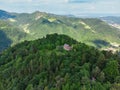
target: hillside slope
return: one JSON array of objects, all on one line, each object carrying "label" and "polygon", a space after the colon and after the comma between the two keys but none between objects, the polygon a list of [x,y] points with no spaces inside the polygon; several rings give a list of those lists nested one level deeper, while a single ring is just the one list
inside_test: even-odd
[{"label": "hillside slope", "polygon": [[[86,45],[82,43],[79,43],[68,36],[62,35],[52,34],[54,35],[48,35],[45,37],[41,39],[33,41],[26,41],[8,49],[1,54],[0,57],[0,90],[119,90],[120,86],[120,67],[119,58],[116,53],[114,56],[111,52],[104,52],[106,51],[101,52],[94,48]],[[63,47],[64,44],[68,44],[73,48],[70,50],[66,51]]]},{"label": "hillside slope", "polygon": [[25,40],[25,39],[27,35],[21,30],[17,27],[12,25],[6,21],[2,20],[0,20],[0,52],[6,48],[7,48],[12,45],[16,44],[24,40]]},{"label": "hillside slope", "polygon": [[108,17],[101,17],[100,19],[106,22],[110,25],[120,30],[120,17],[116,17],[112,16],[114,17],[110,16]]},{"label": "hillside slope", "polygon": [[[90,19],[86,18],[86,19],[70,17],[54,15],[55,14],[50,14],[37,11],[38,12],[30,13],[20,13],[22,14],[14,13],[10,14],[15,16],[13,19],[12,17],[1,21],[6,22],[10,25],[11,29],[13,27],[14,29],[13,34],[12,32],[10,40],[14,42],[11,43],[13,44],[26,40],[33,40],[41,38],[44,36],[48,35],[46,34],[51,34],[55,33],[67,35],[73,38],[78,41],[85,43],[89,45],[94,46],[98,48],[109,47],[111,46],[111,43],[114,43],[118,45],[120,44],[120,30],[117,29],[111,26],[99,19]],[[21,40],[14,40],[14,36],[19,37],[17,32],[15,35],[14,30],[16,33],[16,29],[19,33],[20,31],[19,35],[23,37],[18,38]],[[8,34],[7,32],[6,36]]]},{"label": "hillside slope", "polygon": [[16,16],[12,15],[12,13],[7,12],[3,10],[0,10],[0,19],[4,19],[13,18]]},{"label": "hillside slope", "polygon": [[110,16],[106,17],[101,17],[102,20],[105,20],[109,23],[113,23],[120,24],[120,17],[115,16],[117,17],[113,16]]}]

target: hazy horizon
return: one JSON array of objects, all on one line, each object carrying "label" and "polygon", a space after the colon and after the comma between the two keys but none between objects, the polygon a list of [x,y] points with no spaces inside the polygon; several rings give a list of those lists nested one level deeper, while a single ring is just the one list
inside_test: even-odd
[{"label": "hazy horizon", "polygon": [[120,16],[120,9],[119,11],[120,5],[119,7],[120,0],[113,0],[115,1],[111,0],[59,0],[61,1],[53,0],[11,0],[7,1],[3,0],[0,0],[0,9],[3,10],[11,12],[23,13],[27,12],[25,13],[31,13],[37,11],[51,13],[59,15],[72,15],[80,17],[95,17],[100,16],[98,17],[103,16]]}]

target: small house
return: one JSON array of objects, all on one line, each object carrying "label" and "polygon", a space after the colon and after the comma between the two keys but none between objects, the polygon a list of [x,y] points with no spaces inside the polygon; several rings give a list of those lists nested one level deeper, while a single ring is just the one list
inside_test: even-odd
[{"label": "small house", "polygon": [[63,48],[65,49],[63,50],[69,51],[73,48],[68,44],[64,44]]}]

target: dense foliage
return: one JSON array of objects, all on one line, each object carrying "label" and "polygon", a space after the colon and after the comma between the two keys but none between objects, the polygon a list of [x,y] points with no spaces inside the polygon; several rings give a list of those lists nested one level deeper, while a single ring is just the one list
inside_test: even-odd
[{"label": "dense foliage", "polygon": [[0,52],[5,49],[12,45],[16,44],[24,40],[25,39],[27,35],[17,27],[15,27],[7,22],[8,21],[4,21],[0,20]]},{"label": "dense foliage", "polygon": [[[79,43],[71,38],[67,36],[63,35],[54,34],[52,35],[48,35],[45,37],[41,39],[33,41],[26,41],[20,44],[15,45],[15,46],[8,49],[2,53],[1,52],[0,59],[0,90],[119,90],[120,88],[120,58],[117,54],[113,54],[110,52],[103,51],[99,51],[93,47],[88,46],[82,43]],[[64,50],[63,45],[65,44],[69,44],[72,48],[72,50],[68,51]]]},{"label": "dense foliage", "polygon": [[[38,12],[30,13],[9,13],[5,12],[6,14],[0,14],[1,16],[5,18],[6,16],[6,19],[1,19],[0,17],[0,31],[4,32],[4,33],[9,40],[10,38],[11,43],[6,42],[9,41],[5,39],[5,44],[1,44],[2,49],[0,48],[1,50],[5,48],[6,48],[6,46],[14,45],[17,43],[19,43],[24,40],[33,40],[41,38],[44,36],[48,35],[46,34],[51,34],[55,33],[67,35],[75,39],[76,40],[89,45],[94,46],[98,48],[110,47],[111,46],[110,44],[115,42],[118,44],[120,44],[120,30],[117,29],[112,27],[106,23],[99,19],[95,18],[79,18],[63,16],[53,15],[54,14],[45,13],[37,11]],[[7,18],[6,13],[7,15],[11,16],[11,15],[15,17],[8,17]],[[3,11],[0,10],[2,13]]]}]

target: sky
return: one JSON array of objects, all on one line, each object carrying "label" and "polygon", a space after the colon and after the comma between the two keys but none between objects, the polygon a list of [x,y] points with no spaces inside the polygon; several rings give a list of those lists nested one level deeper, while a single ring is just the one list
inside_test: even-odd
[{"label": "sky", "polygon": [[0,0],[0,9],[12,12],[19,12],[17,13],[25,12],[29,12],[29,13],[37,11],[45,12],[50,13],[63,15],[67,15],[84,16],[106,16],[104,15],[109,16],[120,16],[120,0]]}]

